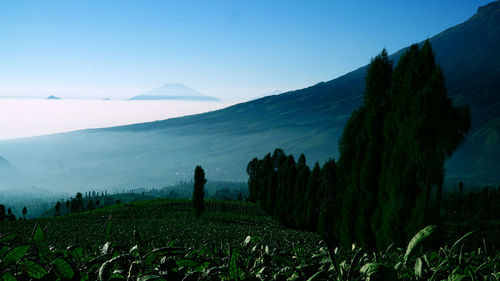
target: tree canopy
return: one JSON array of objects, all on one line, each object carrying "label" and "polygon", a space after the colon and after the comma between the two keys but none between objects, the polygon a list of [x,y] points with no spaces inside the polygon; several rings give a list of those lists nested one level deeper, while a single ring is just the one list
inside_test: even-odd
[{"label": "tree canopy", "polygon": [[321,167],[317,164],[312,171],[307,167],[304,154],[300,156],[297,164],[291,155],[287,156],[281,149],[276,149],[271,157],[269,153],[261,160],[255,158],[247,166],[249,191],[249,201],[256,202],[287,226],[318,231],[326,235],[331,243],[339,243],[349,247],[354,241],[369,249],[383,248],[393,242],[403,243],[424,226],[439,222],[439,212],[444,176],[444,163],[464,140],[471,126],[469,106],[456,107],[448,96],[441,68],[436,64],[430,43],[426,41],[421,47],[415,44],[408,48],[394,68],[385,49],[371,61],[367,71],[362,105],[351,114],[339,142],[339,157],[337,162],[330,160]]},{"label": "tree canopy", "polygon": [[464,140],[471,125],[469,107],[454,107],[452,101],[447,95],[445,83],[441,68],[436,65],[430,42],[426,41],[422,46],[412,45],[400,59],[394,70],[385,50],[371,61],[367,72],[363,105],[352,114],[344,130],[340,143],[340,156],[338,162],[339,185],[342,195],[342,217],[340,229],[340,239],[345,245],[357,240],[367,248],[383,247],[392,242],[402,242],[426,224],[437,223],[439,219],[439,205],[444,177],[444,163]]}]

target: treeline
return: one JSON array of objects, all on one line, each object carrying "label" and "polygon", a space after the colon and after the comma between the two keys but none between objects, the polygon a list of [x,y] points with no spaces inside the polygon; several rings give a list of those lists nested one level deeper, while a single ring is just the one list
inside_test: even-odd
[{"label": "treeline", "polygon": [[[187,199],[192,197],[193,187],[193,181],[181,182],[174,185],[161,188],[133,188],[123,189],[120,193],[117,189],[110,193],[106,190],[91,190],[84,192],[78,192],[73,196],[65,198],[29,199],[29,200],[24,197],[9,198],[4,201],[10,203],[6,205],[0,205],[0,221],[13,221],[17,219],[23,219],[41,217],[67,215],[65,214],[77,213],[102,207],[112,206],[117,203],[127,203],[153,199],[158,198],[181,199]],[[245,201],[248,195],[247,182],[219,181],[210,181],[205,185],[206,198],[210,199],[225,200],[232,200]]]},{"label": "treeline", "polygon": [[[245,200],[248,196],[248,187],[247,183],[243,182],[225,181],[207,181],[204,187],[205,193],[205,198],[211,199],[226,200]],[[161,190],[162,198],[177,199],[188,198],[192,197],[194,181],[182,181],[172,186],[165,187]]]},{"label": "treeline", "polygon": [[[34,195],[29,194],[19,195],[12,195],[8,193],[3,193],[0,199],[0,204],[4,205],[5,212],[8,217],[8,209],[11,209],[11,213],[14,217],[19,218],[24,218],[28,219],[38,217],[42,214],[48,209],[52,207],[53,205],[54,198],[49,197],[41,198],[33,198]],[[23,217],[23,211],[26,207],[26,213]],[[5,218],[5,220],[9,220],[9,218]]]},{"label": "treeline", "polygon": [[439,223],[444,175],[444,163],[464,140],[471,125],[469,107],[454,107],[452,101],[448,98],[442,70],[436,65],[430,44],[427,40],[421,48],[416,44],[407,49],[394,69],[385,50],[370,62],[365,80],[365,91],[361,107],[354,111],[348,120],[339,143],[340,156],[337,161],[330,160],[321,167],[317,164],[311,172],[305,164],[305,156],[301,156],[297,162],[279,150],[261,160],[253,159],[248,165],[250,201],[257,202],[287,225],[302,228],[315,229],[325,235],[327,243],[349,246],[355,242],[367,249],[382,249],[392,243],[403,244],[419,230],[427,225]]},{"label": "treeline", "polygon": [[[102,191],[88,191],[84,193],[77,192],[75,196],[67,199],[58,199],[50,210],[50,215],[58,216],[87,211],[116,204],[134,202],[158,198],[181,199],[191,198],[193,191],[193,181],[188,182],[180,182],[173,186],[165,187],[161,189],[151,188],[152,189],[139,188],[124,190],[120,193],[109,194],[106,190]],[[213,182],[208,182],[205,186],[206,198],[210,199],[227,200],[235,200],[242,201],[246,200],[248,193],[247,183],[242,182],[218,181]]]},{"label": "treeline", "polygon": [[73,213],[79,213],[88,210],[93,210],[97,208],[110,206],[117,203],[120,203],[120,201],[116,200],[112,197],[107,195],[107,192],[102,192],[99,196],[99,192],[86,192],[84,196],[81,192],[77,192],[75,196],[65,200],[61,199],[56,202],[53,208],[55,216],[66,215]]},{"label": "treeline", "polygon": [[[6,213],[6,209],[4,205],[2,204],[0,204],[0,221],[15,221],[16,219],[16,217],[13,212],[11,208],[8,208]],[[25,210],[26,208],[22,209]]]},{"label": "treeline", "polygon": [[326,204],[325,199],[329,185],[334,184],[336,176],[336,166],[334,161],[330,160],[321,167],[317,162],[312,170],[306,165],[306,159],[303,153],[296,162],[292,155],[286,155],[282,149],[276,149],[272,155],[269,153],[262,159],[255,158],[247,165],[249,195],[248,201],[256,203],[286,226],[301,229],[306,229],[312,231],[322,231],[324,222],[325,213],[320,211],[326,209],[321,205]]},{"label": "treeline", "polygon": [[469,191],[465,191],[463,182],[459,182],[455,189],[445,192],[443,198],[441,206],[441,214],[444,220],[450,222],[455,222],[457,226],[463,227],[462,231],[481,230],[495,228],[494,224],[496,224],[496,230],[500,230],[500,186],[469,187]]}]

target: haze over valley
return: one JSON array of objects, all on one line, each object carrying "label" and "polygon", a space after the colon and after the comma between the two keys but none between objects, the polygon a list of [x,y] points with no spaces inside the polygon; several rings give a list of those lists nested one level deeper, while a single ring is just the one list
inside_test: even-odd
[{"label": "haze over valley", "polygon": [[[360,104],[364,88],[365,66],[341,77],[306,88],[277,95],[273,95],[212,112],[155,122],[76,132],[0,142],[0,155],[26,175],[18,186],[42,186],[50,190],[74,191],[91,186],[120,189],[125,186],[162,186],[190,179],[195,165],[202,165],[211,179],[218,180],[247,181],[246,165],[254,157],[261,157],[279,147],[297,156],[304,152],[310,165],[338,156],[337,144],[344,125],[351,112]],[[430,38],[437,60],[445,74],[449,94],[458,105],[470,104],[472,116],[472,129],[466,141],[447,164],[446,178],[453,181],[480,182],[498,181],[500,173],[498,162],[500,158],[498,110],[500,104],[498,72],[500,68],[500,57],[496,51],[500,48],[500,22],[498,1],[481,8],[468,20]],[[86,122],[93,119],[106,120],[109,113],[122,124],[136,117],[135,122],[142,122],[140,115],[152,119],[159,119],[203,111],[198,103],[189,104],[183,114],[176,110],[178,101],[155,101],[146,107],[130,107],[117,113],[103,101],[92,101],[92,107],[100,103],[101,108],[85,117]],[[46,122],[56,124],[66,117],[58,116]],[[209,103],[212,109],[222,108],[225,104]],[[404,50],[400,50],[390,57],[396,61]],[[4,111],[11,107],[3,100]],[[4,183],[2,188],[6,190],[13,187]],[[102,123],[98,126],[116,125]],[[128,106],[128,102],[116,102]],[[13,117],[22,120],[21,115]],[[90,128],[96,125],[87,123]],[[69,111],[78,110],[67,107]],[[72,119],[67,121],[76,124]]]}]

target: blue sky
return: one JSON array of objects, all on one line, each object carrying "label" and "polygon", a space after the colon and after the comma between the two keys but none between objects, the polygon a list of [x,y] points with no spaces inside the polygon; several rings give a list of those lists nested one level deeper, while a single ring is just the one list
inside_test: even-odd
[{"label": "blue sky", "polygon": [[384,47],[391,53],[410,44],[423,40],[464,21],[474,14],[478,7],[491,1],[444,0],[440,1],[289,1],[240,1],[236,0],[218,1],[147,1],[77,1],[46,1],[0,0],[0,96],[46,96],[53,94],[65,97],[103,97],[126,98],[160,86],[165,83],[183,83],[201,92],[227,100],[245,100],[275,90],[293,90],[332,79],[364,65]]}]

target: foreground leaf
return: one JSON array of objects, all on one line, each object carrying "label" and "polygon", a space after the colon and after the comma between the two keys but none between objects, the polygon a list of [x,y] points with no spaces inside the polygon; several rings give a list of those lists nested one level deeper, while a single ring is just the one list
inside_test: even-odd
[{"label": "foreground leaf", "polygon": [[13,262],[17,262],[21,260],[22,258],[28,251],[31,247],[31,245],[27,244],[23,245],[21,245],[13,248],[6,252],[3,258],[2,259],[2,263],[5,264],[9,264]]},{"label": "foreground leaf", "polygon": [[6,243],[14,240],[17,236],[17,234],[15,233],[7,233],[9,234],[5,234],[1,236],[0,237],[0,244],[2,243]]},{"label": "foreground leaf", "polygon": [[52,263],[56,272],[64,279],[68,279],[69,280],[73,279],[74,273],[74,272],[70,264],[65,260],[61,258],[56,258]]},{"label": "foreground leaf", "polygon": [[157,280],[161,278],[161,276],[153,275],[145,275],[143,276],[142,276],[137,279],[138,281],[142,281]]},{"label": "foreground leaf", "polygon": [[360,273],[366,277],[367,277],[367,280],[383,280],[387,281],[396,280],[396,274],[397,276],[395,269],[391,267],[384,264],[378,263],[367,263],[360,269]]},{"label": "foreground leaf", "polygon": [[404,262],[406,263],[408,259],[416,247],[418,246],[437,229],[437,225],[430,225],[419,231],[411,240],[408,245],[404,258]]},{"label": "foreground leaf", "polygon": [[112,219],[111,215],[110,215],[105,225],[103,233],[103,237],[105,241],[110,241],[111,237],[111,224],[112,226],[111,217]]},{"label": "foreground leaf", "polygon": [[17,281],[17,280],[14,276],[10,271],[6,271],[8,272],[4,272],[3,275],[1,275],[0,274],[1,280],[6,281]]},{"label": "foreground leaf", "polygon": [[450,250],[451,252],[463,241],[471,235],[475,233],[475,231],[471,231],[467,233],[457,240],[452,246]]},{"label": "foreground leaf", "polygon": [[30,276],[36,279],[40,279],[49,273],[46,270],[38,264],[34,262],[30,261],[24,261],[20,263],[20,266],[25,269],[25,270],[28,274]]},{"label": "foreground leaf", "polygon": [[237,263],[237,259],[239,255],[238,251],[237,251],[233,249],[231,252],[232,252],[231,257],[229,263],[229,276],[231,279],[232,280],[239,280],[239,270]]},{"label": "foreground leaf", "polygon": [[39,224],[38,220],[33,231],[32,235],[32,239],[33,243],[38,250],[39,254],[42,259],[42,260],[46,260],[48,257],[50,253],[50,251],[43,232],[40,226],[40,222]]}]

